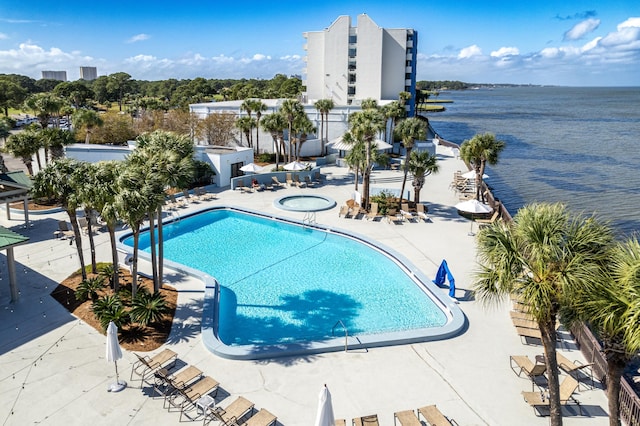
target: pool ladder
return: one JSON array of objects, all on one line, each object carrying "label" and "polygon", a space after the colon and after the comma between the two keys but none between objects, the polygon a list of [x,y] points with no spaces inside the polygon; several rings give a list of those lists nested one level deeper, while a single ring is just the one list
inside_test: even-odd
[{"label": "pool ladder", "polygon": [[316,213],[314,212],[309,211],[305,212],[305,215],[302,220],[303,224],[307,224],[309,225],[316,224]]},{"label": "pool ladder", "polygon": [[341,325],[344,330],[345,336],[345,352],[349,351],[348,350],[348,331],[345,325],[342,320],[338,320],[334,325],[332,328],[332,336],[335,336],[335,328],[339,325]]}]

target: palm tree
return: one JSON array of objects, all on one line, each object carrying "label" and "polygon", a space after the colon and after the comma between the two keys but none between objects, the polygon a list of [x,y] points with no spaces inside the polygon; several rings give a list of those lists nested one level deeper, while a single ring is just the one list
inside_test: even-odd
[{"label": "palm tree", "polygon": [[275,148],[276,158],[276,170],[278,169],[279,163],[279,157],[282,150],[282,146],[284,135],[284,129],[287,128],[288,124],[285,117],[280,112],[276,112],[268,115],[262,120],[261,125],[263,129],[271,134]]},{"label": "palm tree", "polygon": [[296,161],[300,161],[300,154],[302,145],[305,143],[309,134],[316,132],[316,129],[311,121],[305,113],[301,112],[295,116],[293,126],[294,130],[294,134],[299,135],[294,138],[295,144]]},{"label": "palm tree", "polygon": [[34,178],[33,186],[31,190],[34,198],[45,197],[57,199],[63,209],[68,214],[74,233],[76,246],[81,268],[81,273],[84,281],[87,277],[83,253],[81,234],[77,219],[76,211],[80,204],[80,200],[78,196],[78,188],[74,186],[78,179],[84,168],[83,163],[72,159],[62,159],[51,163],[37,174]]},{"label": "palm tree", "polygon": [[268,106],[259,99],[253,99],[249,102],[251,102],[251,106],[252,110],[256,112],[256,145],[255,143],[256,151],[255,149],[256,154],[259,154],[259,141],[260,123],[263,112],[267,111]]},{"label": "palm tree", "polygon": [[320,133],[321,143],[321,154],[324,155],[326,154],[325,144],[328,142],[328,124],[329,112],[335,107],[334,103],[332,99],[321,99],[316,101],[314,105],[316,109],[320,112],[321,118],[321,129]]},{"label": "palm tree", "polygon": [[70,178],[74,180],[70,184],[77,189],[77,196],[80,203],[84,209],[85,217],[87,221],[87,233],[89,238],[92,270],[93,275],[97,273],[97,267],[95,246],[92,229],[93,226],[92,221],[93,211],[97,206],[95,193],[99,190],[98,183],[96,178],[97,168],[94,164],[88,163],[82,163],[78,173],[76,173]]},{"label": "palm tree", "polygon": [[40,135],[43,145],[48,148],[51,156],[51,160],[54,161],[64,157],[64,151],[62,147],[75,143],[74,133],[70,131],[57,128],[48,128],[40,130]]},{"label": "palm tree", "polygon": [[498,222],[481,230],[477,238],[479,267],[475,276],[474,291],[478,298],[486,303],[498,302],[508,296],[515,297],[528,308],[528,313],[537,321],[545,354],[549,388],[550,420],[552,426],[562,426],[562,421],[556,353],[556,322],[562,306],[570,306],[572,299],[583,285],[595,277],[594,271],[608,258],[608,249],[613,240],[611,230],[592,218],[571,217],[563,204],[532,204],[521,208],[512,223]]},{"label": "palm tree", "polygon": [[587,322],[602,343],[602,351],[607,363],[607,374],[606,378],[610,426],[621,426],[619,400],[622,373],[632,357],[640,351],[640,331],[637,326],[640,315],[640,276],[637,272],[640,268],[640,244],[636,237],[622,242],[616,243],[612,248],[611,259],[602,270],[600,274],[579,292],[572,307],[576,314],[576,318]]},{"label": "palm tree", "polygon": [[425,140],[426,138],[427,128],[423,120],[416,117],[412,117],[403,120],[399,123],[396,129],[397,134],[401,137],[406,151],[404,165],[404,176],[400,194],[400,198],[399,203],[402,202],[409,168],[409,160],[414,144],[416,140]]},{"label": "palm tree", "polygon": [[[24,104],[26,108],[32,110],[35,116],[39,118],[40,124],[43,129],[48,127],[49,121],[52,118],[57,118],[61,109],[65,104],[63,99],[51,93],[37,93],[30,96],[25,100]],[[56,128],[59,120],[56,120]]]},{"label": "palm tree", "polygon": [[96,169],[94,177],[95,186],[93,189],[93,200],[96,210],[100,212],[100,215],[106,226],[109,233],[110,239],[112,258],[112,279],[114,292],[118,293],[119,287],[118,258],[115,231],[118,220],[116,208],[116,196],[119,191],[117,184],[122,162],[118,161],[102,161],[95,164]]},{"label": "palm tree", "polygon": [[420,203],[420,192],[424,185],[426,177],[433,173],[439,173],[439,166],[437,163],[437,157],[426,151],[420,152],[413,151],[409,157],[408,168],[413,176],[413,180],[412,185],[414,189],[414,199],[416,203]]},{"label": "palm tree", "polygon": [[26,167],[29,175],[33,176],[33,158],[34,154],[37,154],[41,146],[42,142],[37,132],[31,129],[26,130],[12,135],[6,140],[5,149],[15,157],[20,158]]},{"label": "palm tree", "polygon": [[[242,103],[240,107],[240,110],[246,112],[249,119],[248,122],[251,122],[252,115],[253,109],[253,103],[251,99],[245,99]],[[248,146],[252,148],[253,148],[253,136],[251,132],[248,137]],[[253,126],[251,126],[252,130]]]},{"label": "palm tree", "polygon": [[150,134],[141,135],[138,139],[137,154],[145,167],[151,167],[149,173],[153,176],[152,180],[156,182],[155,192],[151,196],[155,204],[151,203],[150,207],[157,210],[148,212],[151,219],[150,229],[153,229],[153,217],[157,216],[158,235],[157,268],[155,264],[156,251],[154,238],[152,240],[152,259],[154,274],[154,289],[158,292],[163,281],[163,235],[162,208],[165,198],[165,188],[170,187],[186,188],[193,181],[194,165],[194,145],[186,135],[178,135],[171,132],[157,131]]},{"label": "palm tree", "polygon": [[[390,126],[389,133],[391,136],[391,141],[389,141],[385,131],[385,141],[390,142],[393,146],[394,138],[394,132],[397,120],[406,116],[406,111],[404,107],[397,101],[393,101],[383,107],[383,111],[387,119],[390,120]],[[386,132],[386,125],[385,130]]]},{"label": "palm tree", "polygon": [[354,190],[358,191],[359,178],[358,180],[359,170],[363,170],[366,166],[366,149],[364,141],[355,139],[351,132],[347,132],[342,137],[343,142],[351,146],[350,150],[345,157],[346,163],[354,170],[355,178],[355,185]]},{"label": "palm tree", "polygon": [[373,109],[377,109],[378,105],[377,100],[376,100],[372,98],[368,98],[361,101],[361,106],[362,110]]},{"label": "palm tree", "polygon": [[85,143],[89,144],[91,135],[94,128],[102,126],[104,123],[101,117],[95,111],[86,109],[79,109],[73,114],[72,119],[73,124],[76,129],[84,127],[86,132]]},{"label": "palm tree", "polygon": [[373,142],[377,134],[384,128],[385,120],[383,114],[376,108],[369,108],[352,114],[349,118],[350,130],[356,140],[362,140],[365,144],[365,151],[366,157],[365,164],[366,166],[363,171],[363,208],[369,209],[370,176],[372,161],[371,151]]},{"label": "palm tree", "polygon": [[492,133],[476,134],[472,139],[464,141],[460,148],[460,156],[464,161],[473,166],[476,174],[476,199],[484,201],[484,194],[481,187],[483,181],[482,177],[485,171],[486,164],[494,165],[498,163],[499,155],[505,147],[505,142],[496,139]]},{"label": "palm tree", "polygon": [[242,145],[242,134],[244,134],[246,138],[249,147],[253,148],[251,140],[251,132],[255,125],[255,121],[250,117],[247,116],[236,119],[235,125],[240,131],[240,145]]},{"label": "palm tree", "polygon": [[292,162],[292,156],[294,125],[294,120],[296,116],[300,114],[304,114],[304,110],[302,104],[298,101],[294,99],[287,99],[283,101],[280,112],[285,116],[288,124],[288,139],[289,143],[288,154],[288,162]]}]

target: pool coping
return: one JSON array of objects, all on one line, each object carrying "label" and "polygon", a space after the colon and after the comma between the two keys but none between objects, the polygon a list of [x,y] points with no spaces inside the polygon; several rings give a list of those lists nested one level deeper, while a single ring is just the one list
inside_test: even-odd
[{"label": "pool coping", "polygon": [[[202,342],[208,350],[223,358],[239,360],[254,360],[352,350],[365,350],[369,348],[399,345],[447,339],[461,334],[467,326],[467,319],[455,300],[435,290],[437,286],[405,257],[389,247],[362,235],[342,229],[300,221],[233,205],[218,205],[195,210],[181,217],[182,219],[209,211],[224,210],[240,212],[299,226],[309,227],[359,241],[385,254],[410,276],[441,310],[447,318],[447,322],[444,326],[354,336],[350,336],[345,340],[345,336],[319,341],[270,345],[246,345],[230,346],[222,342],[217,336],[217,322],[219,294],[219,285],[215,277],[184,265],[165,259],[164,263],[166,267],[201,280],[204,284],[203,312],[201,327]],[[116,239],[119,252],[131,254],[131,248],[121,242],[132,235],[131,230],[120,232]],[[148,261],[152,260],[149,252],[139,251],[139,257]],[[173,217],[163,218],[163,223],[169,223],[177,219]],[[146,225],[140,232],[150,230]]]},{"label": "pool coping", "polygon": [[[297,194],[293,195],[289,194],[281,197],[276,198],[273,202],[273,206],[278,209],[286,211],[295,212],[315,212],[328,210],[333,208],[338,204],[335,200],[329,197],[315,194],[311,195],[305,194]],[[325,200],[328,204],[326,207],[313,209],[302,209],[292,208],[281,204],[281,201],[288,198],[317,198]]]}]

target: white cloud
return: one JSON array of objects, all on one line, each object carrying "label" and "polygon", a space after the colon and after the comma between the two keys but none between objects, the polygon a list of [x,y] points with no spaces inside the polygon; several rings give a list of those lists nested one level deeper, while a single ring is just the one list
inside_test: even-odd
[{"label": "white cloud", "polygon": [[502,47],[496,51],[491,52],[490,56],[493,57],[501,58],[507,56],[516,56],[520,54],[519,49],[515,47]]},{"label": "white cloud", "polygon": [[620,32],[623,28],[635,27],[636,28],[640,27],[640,17],[633,17],[629,18],[625,21],[617,26],[617,28]]},{"label": "white cloud", "polygon": [[474,45],[466,47],[460,50],[458,57],[460,59],[470,58],[476,56],[480,56],[482,55],[482,51],[480,47],[474,44]]},{"label": "white cloud", "polygon": [[150,38],[150,36],[146,34],[142,33],[133,36],[126,41],[128,43],[133,43],[146,40]]},{"label": "white cloud", "polygon": [[6,34],[2,33],[0,33],[0,40],[8,39],[8,36]]},{"label": "white cloud", "polygon": [[40,79],[42,70],[50,69],[59,70],[67,70],[69,79],[74,79],[74,75],[71,74],[72,70],[79,70],[79,66],[101,62],[78,51],[66,52],[57,47],[53,47],[47,50],[31,42],[20,43],[17,49],[0,50],[0,69],[7,71],[29,76],[36,79]]},{"label": "white cloud", "polygon": [[571,29],[564,34],[564,40],[577,40],[583,38],[587,34],[592,32],[597,29],[600,24],[600,20],[591,18],[583,21],[577,24]]}]

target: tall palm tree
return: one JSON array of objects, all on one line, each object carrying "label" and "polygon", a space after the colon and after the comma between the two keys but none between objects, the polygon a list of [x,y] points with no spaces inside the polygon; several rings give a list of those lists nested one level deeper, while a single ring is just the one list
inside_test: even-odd
[{"label": "tall palm tree", "polygon": [[[154,238],[151,245],[154,276],[154,287],[157,292],[163,282],[163,263],[164,258],[163,249],[163,234],[162,209],[165,199],[165,194],[164,190],[168,187],[187,188],[193,180],[194,166],[193,156],[195,151],[192,141],[186,136],[164,131],[157,131],[152,133],[139,136],[136,152],[143,166],[150,168],[149,172],[155,184],[153,194],[150,194],[150,209],[149,216],[152,222],[155,215],[157,219],[158,233],[158,248],[157,253]],[[153,221],[149,228],[153,229]]]},{"label": "tall palm tree", "polygon": [[288,152],[288,162],[292,162],[292,157],[294,125],[294,120],[298,114],[304,114],[304,109],[301,103],[294,99],[287,99],[283,101],[280,111],[286,118],[288,125],[288,139],[289,143]]},{"label": "tall palm tree", "polygon": [[296,134],[295,140],[296,154],[296,161],[300,161],[300,154],[302,145],[305,143],[309,134],[316,132],[316,129],[311,121],[305,113],[301,112],[296,115],[293,125],[294,129],[294,134]]},{"label": "tall palm tree", "polygon": [[359,178],[358,180],[359,172],[366,167],[366,148],[363,140],[356,140],[352,133],[348,132],[342,136],[343,143],[351,146],[351,148],[345,157],[346,163],[354,170],[355,178],[355,185],[354,190],[358,192]]},{"label": "tall palm tree", "polygon": [[115,232],[118,220],[116,205],[116,196],[119,191],[117,184],[122,162],[118,161],[102,161],[95,164],[96,169],[94,177],[95,185],[93,189],[93,201],[95,206],[106,226],[110,237],[113,271],[112,281],[114,286],[114,291],[117,292],[119,288],[118,257]]},{"label": "tall palm tree", "polygon": [[574,310],[577,319],[587,322],[602,343],[602,351],[607,363],[607,373],[606,378],[610,426],[621,426],[619,399],[622,374],[629,361],[640,351],[640,330],[637,325],[640,318],[640,274],[640,244],[635,237],[625,241],[616,243],[612,248],[610,261],[606,263],[597,279],[592,280],[578,292],[578,296],[573,299],[575,303],[570,307]]},{"label": "tall palm tree", "polygon": [[42,128],[47,128],[51,118],[53,118],[57,128],[59,112],[65,104],[65,101],[52,93],[36,93],[27,98],[24,103],[26,109],[32,110],[34,114],[39,120]]},{"label": "tall palm tree", "polygon": [[373,109],[377,109],[378,105],[377,100],[376,100],[372,98],[368,98],[361,101],[361,106],[362,110]]},{"label": "tall palm tree", "polygon": [[256,154],[259,154],[259,138],[260,126],[261,118],[263,114],[268,108],[266,104],[259,99],[250,100],[252,110],[256,112],[256,139],[255,150]]},{"label": "tall palm tree", "polygon": [[439,173],[439,166],[437,163],[437,157],[426,151],[420,152],[413,151],[409,157],[408,168],[413,176],[412,185],[414,189],[414,199],[416,203],[420,203],[420,193],[424,185],[426,177],[433,173]]},{"label": "tall palm tree", "polygon": [[253,148],[251,140],[251,132],[255,125],[255,120],[250,117],[247,116],[236,119],[235,126],[239,129],[240,133],[240,145],[242,145],[242,134],[244,134],[246,138],[249,147]]},{"label": "tall palm tree", "polygon": [[76,129],[85,128],[86,135],[85,138],[85,143],[88,144],[90,143],[90,138],[94,128],[102,126],[104,123],[101,117],[95,111],[87,109],[79,109],[73,114],[72,119],[73,124]]},{"label": "tall palm tree", "polygon": [[325,146],[328,141],[328,133],[329,113],[335,106],[335,105],[332,99],[320,99],[314,103],[315,108],[320,112],[321,118],[321,129],[320,133],[321,143],[321,154],[324,155],[326,154],[326,150]]},{"label": "tall palm tree", "polygon": [[406,151],[404,165],[404,176],[400,194],[400,198],[399,203],[402,202],[409,168],[409,160],[414,144],[416,140],[425,140],[426,138],[427,128],[425,122],[415,117],[411,117],[401,121],[396,128],[397,134],[401,137]]},{"label": "tall palm tree", "polygon": [[87,224],[87,232],[90,244],[91,264],[93,274],[98,273],[97,268],[95,244],[93,236],[93,226],[92,222],[93,210],[97,208],[95,193],[99,190],[98,183],[96,178],[97,168],[93,163],[83,163],[77,173],[70,177],[72,180],[71,185],[77,189],[77,196],[80,203],[83,207]]},{"label": "tall palm tree", "polygon": [[31,129],[26,130],[12,135],[6,140],[5,149],[15,157],[20,158],[26,167],[29,175],[33,176],[33,156],[39,152],[42,142],[37,132]]},{"label": "tall palm tree", "polygon": [[279,166],[280,153],[282,152],[282,147],[284,135],[284,129],[287,128],[288,124],[285,117],[279,111],[265,116],[261,123],[263,129],[271,134],[275,148],[276,158],[276,171]]},{"label": "tall palm tree", "polygon": [[483,180],[482,176],[485,172],[486,164],[494,165],[498,163],[499,156],[506,146],[505,142],[496,139],[492,133],[476,134],[472,139],[464,141],[460,148],[460,157],[466,162],[472,165],[475,171],[476,176],[475,180],[476,186],[476,199],[484,201],[484,194],[481,188]]},{"label": "tall palm tree", "polygon": [[376,108],[369,108],[352,114],[349,118],[350,131],[356,140],[362,140],[365,144],[365,151],[366,157],[365,164],[366,166],[363,171],[363,208],[369,209],[370,187],[370,177],[372,162],[372,146],[377,134],[384,128],[385,122],[383,114]]},{"label": "tall palm tree", "polygon": [[83,163],[72,159],[62,159],[51,163],[37,174],[34,178],[33,186],[31,190],[34,198],[44,197],[57,199],[64,211],[68,214],[74,233],[76,246],[81,268],[81,273],[84,281],[87,277],[84,259],[81,234],[77,219],[76,211],[80,204],[80,200],[78,196],[78,189],[75,185],[84,168]]},{"label": "tall palm tree", "polygon": [[385,128],[385,140],[393,145],[394,139],[394,132],[396,124],[398,119],[406,117],[406,111],[404,107],[397,101],[393,101],[383,107],[383,111],[387,119],[390,120],[389,127],[389,133],[391,140],[387,137],[386,130],[386,125]]},{"label": "tall palm tree", "polygon": [[477,237],[479,268],[475,276],[474,290],[477,297],[485,303],[498,302],[509,296],[518,298],[528,308],[528,312],[537,322],[542,338],[549,385],[550,421],[552,426],[562,426],[562,420],[556,352],[556,322],[562,306],[570,306],[571,301],[582,287],[597,275],[593,273],[608,259],[608,250],[614,238],[610,230],[593,218],[572,217],[563,204],[532,204],[521,208],[512,223],[498,222],[481,230]]},{"label": "tall palm tree", "polygon": [[[251,99],[245,99],[242,103],[240,107],[240,111],[245,111],[247,114],[249,119],[248,122],[251,122],[252,115],[253,109],[253,103]],[[248,139],[249,147],[253,147],[253,138],[252,131],[249,135],[249,141]],[[251,130],[253,127],[252,125]]]}]

